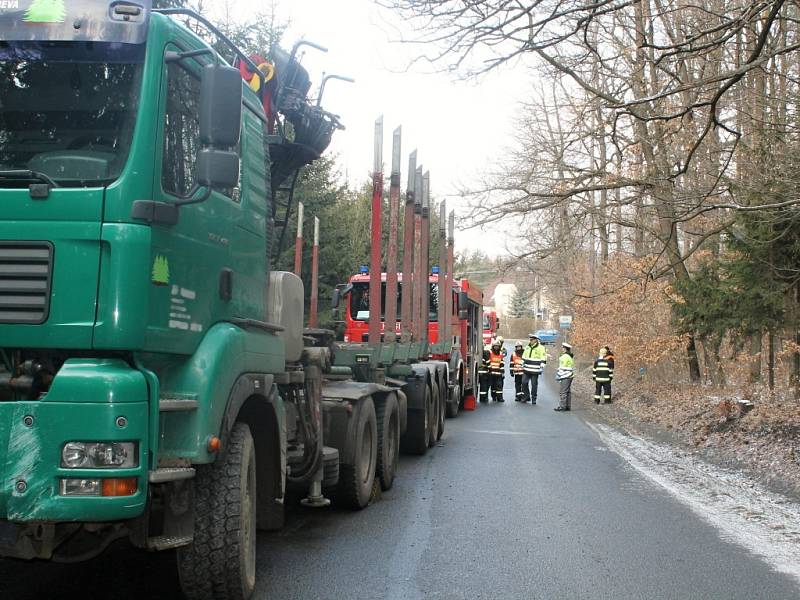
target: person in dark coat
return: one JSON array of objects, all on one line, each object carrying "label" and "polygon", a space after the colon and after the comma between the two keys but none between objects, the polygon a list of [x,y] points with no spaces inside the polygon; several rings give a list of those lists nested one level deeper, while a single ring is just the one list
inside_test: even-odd
[{"label": "person in dark coat", "polygon": [[594,402],[597,404],[611,403],[612,399],[611,390],[611,382],[613,379],[615,361],[614,357],[607,345],[600,349],[598,357],[594,361],[592,372],[592,376],[596,386],[594,398]]}]

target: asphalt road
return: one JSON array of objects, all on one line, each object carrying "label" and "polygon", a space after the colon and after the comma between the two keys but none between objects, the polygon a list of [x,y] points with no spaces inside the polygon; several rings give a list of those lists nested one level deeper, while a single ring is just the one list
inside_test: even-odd
[{"label": "asphalt road", "polygon": [[[402,457],[395,487],[363,512],[293,510],[283,531],[258,537],[259,580],[256,598],[268,600],[320,599],[343,600],[630,598],[721,599],[800,598],[800,588],[794,578],[776,572],[744,548],[727,540],[685,505],[632,469],[587,426],[583,410],[557,414],[552,367],[548,367],[537,407],[513,402],[513,389],[504,404],[490,403],[448,422],[443,441],[423,457]],[[97,560],[75,566],[0,561],[0,599],[165,599],[180,598],[171,555],[146,555],[119,545]]]}]

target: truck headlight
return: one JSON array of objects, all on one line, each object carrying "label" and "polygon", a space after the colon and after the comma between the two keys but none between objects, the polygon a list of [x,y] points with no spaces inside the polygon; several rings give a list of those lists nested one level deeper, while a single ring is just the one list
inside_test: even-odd
[{"label": "truck headlight", "polygon": [[72,441],[65,444],[62,450],[61,466],[70,469],[84,468],[88,469],[99,468],[134,468],[138,466],[137,446],[135,442],[76,442]]},{"label": "truck headlight", "polygon": [[65,496],[100,496],[102,491],[102,484],[100,479],[60,479],[60,495]]},{"label": "truck headlight", "polygon": [[134,496],[138,491],[138,481],[137,477],[127,478],[89,479],[76,479],[66,478],[60,479],[60,496],[78,496],[113,497]]}]

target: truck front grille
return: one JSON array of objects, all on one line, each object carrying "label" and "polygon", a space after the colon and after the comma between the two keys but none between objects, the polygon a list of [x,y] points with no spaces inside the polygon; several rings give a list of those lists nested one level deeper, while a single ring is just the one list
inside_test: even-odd
[{"label": "truck front grille", "polygon": [[40,324],[44,322],[48,317],[53,253],[52,244],[45,242],[16,242],[0,241],[0,323]]}]

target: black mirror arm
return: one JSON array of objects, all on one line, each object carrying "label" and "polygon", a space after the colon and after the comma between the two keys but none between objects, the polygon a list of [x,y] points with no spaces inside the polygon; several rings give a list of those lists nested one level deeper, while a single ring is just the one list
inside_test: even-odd
[{"label": "black mirror arm", "polygon": [[[199,22],[204,26],[229,48],[244,62],[249,66],[251,71],[260,78],[261,84],[259,87],[259,97],[261,99],[265,85],[264,75],[258,68],[254,61],[241,50],[218,28],[210,21],[195,11],[184,8],[164,8],[162,9],[155,9],[152,11],[166,15],[185,15]],[[314,45],[309,43],[308,45]]]},{"label": "black mirror arm", "polygon": [[[208,199],[212,191],[211,186],[200,186],[195,184],[191,190],[186,195],[179,197],[179,201],[173,202],[177,206],[182,206],[201,203]],[[199,189],[203,191],[199,196],[195,196]]]},{"label": "black mirror arm", "polygon": [[174,51],[169,51],[165,52],[165,63],[180,62],[188,58],[209,54],[212,55],[215,65],[220,65],[220,58],[218,53],[212,48],[203,48],[194,50],[178,52]]}]

